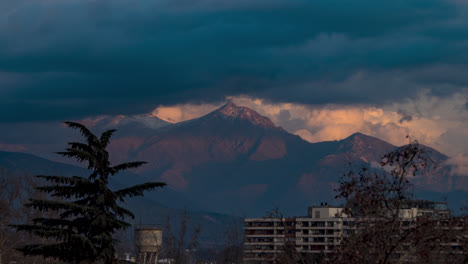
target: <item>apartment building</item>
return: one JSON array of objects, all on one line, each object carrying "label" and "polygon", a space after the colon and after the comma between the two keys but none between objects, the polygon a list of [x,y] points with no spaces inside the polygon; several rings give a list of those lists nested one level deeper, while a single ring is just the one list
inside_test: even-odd
[{"label": "apartment building", "polygon": [[[249,264],[252,263],[273,263],[278,262],[286,247],[293,247],[297,253],[314,257],[318,257],[331,252],[340,246],[341,238],[349,233],[353,227],[355,219],[351,218],[342,213],[344,208],[321,203],[321,206],[315,206],[309,207],[307,216],[286,218],[278,217],[250,218],[244,219],[245,240],[244,243],[244,262]],[[407,223],[418,216],[432,216],[441,218],[445,218],[450,216],[446,203],[439,203],[427,201],[410,201],[400,210],[400,214],[403,221]]]}]

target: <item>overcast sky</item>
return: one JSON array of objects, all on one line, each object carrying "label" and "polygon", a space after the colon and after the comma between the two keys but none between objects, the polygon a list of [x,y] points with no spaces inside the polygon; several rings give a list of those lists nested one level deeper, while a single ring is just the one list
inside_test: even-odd
[{"label": "overcast sky", "polygon": [[116,0],[5,0],[0,2],[0,101],[1,121],[57,119],[103,114],[120,114],[149,112],[161,103],[166,105],[189,102],[214,102],[222,100],[227,96],[246,95],[278,102],[292,102],[306,104],[356,104],[377,105],[395,102],[414,97],[424,88],[433,96],[446,97],[463,91],[468,82],[467,66],[468,58],[468,9],[462,2],[437,0],[352,0],[146,0],[138,1]]},{"label": "overcast sky", "polygon": [[135,114],[161,111],[170,107],[184,109],[186,117],[203,113],[230,98],[269,116],[280,125],[310,141],[340,139],[357,130],[397,143],[409,133],[453,156],[467,151],[468,119],[467,108],[468,86],[468,5],[462,0],[233,0],[2,0],[0,5],[0,122],[67,120],[106,114]]}]

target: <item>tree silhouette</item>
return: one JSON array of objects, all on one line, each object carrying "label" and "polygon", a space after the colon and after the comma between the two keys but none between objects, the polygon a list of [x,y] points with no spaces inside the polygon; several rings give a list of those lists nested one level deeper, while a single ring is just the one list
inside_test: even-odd
[{"label": "tree silhouette", "polygon": [[364,167],[358,172],[351,171],[341,179],[337,197],[346,200],[345,215],[354,219],[353,224],[348,233],[341,241],[340,248],[337,248],[330,258],[329,263],[378,263],[382,264],[391,263],[468,263],[463,261],[464,253],[460,248],[465,245],[468,237],[467,226],[463,223],[467,218],[459,217],[450,217],[448,210],[442,211],[433,215],[422,215],[405,216],[405,214],[412,215],[411,208],[419,202],[430,203],[414,200],[413,187],[410,181],[411,178],[423,173],[431,161],[425,148],[416,141],[410,141],[409,145],[402,146],[387,154],[382,158],[380,170]]},{"label": "tree silhouette", "polygon": [[114,244],[118,241],[112,237],[116,231],[125,229],[132,226],[124,220],[129,217],[134,218],[132,212],[120,206],[118,202],[124,202],[126,197],[142,196],[144,191],[166,186],[161,182],[150,182],[115,191],[109,189],[109,177],[125,170],[142,166],[145,162],[130,162],[112,166],[109,160],[109,155],[106,149],[115,130],[105,131],[99,138],[93,134],[84,125],[73,122],[65,122],[70,128],[79,130],[86,143],[76,142],[68,143],[69,147],[63,152],[57,154],[87,163],[91,173],[88,178],[76,176],[71,177],[42,175],[35,176],[46,181],[49,185],[37,187],[38,190],[47,194],[48,199],[30,199],[26,206],[42,211],[53,211],[57,217],[41,217],[32,219],[32,223],[17,225],[12,225],[19,231],[24,231],[45,239],[48,243],[23,245],[17,249],[27,255],[40,255],[46,258],[51,258],[70,263],[103,263],[107,264],[116,263]]}]

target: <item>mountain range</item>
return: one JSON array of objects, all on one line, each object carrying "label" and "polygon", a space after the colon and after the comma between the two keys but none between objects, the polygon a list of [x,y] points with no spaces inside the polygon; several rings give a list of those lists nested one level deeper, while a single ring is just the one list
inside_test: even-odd
[{"label": "mountain range", "polygon": [[[118,129],[109,147],[113,163],[135,160],[143,160],[149,163],[133,172],[133,176],[121,177],[118,181],[124,184],[137,183],[144,180],[165,181],[168,185],[168,190],[150,197],[154,201],[159,201],[169,208],[179,208],[186,207],[193,210],[242,214],[249,216],[260,216],[277,205],[286,215],[303,215],[307,206],[324,201],[334,203],[335,189],[341,176],[351,169],[359,169],[363,164],[376,165],[383,155],[398,148],[382,140],[359,133],[354,134],[342,140],[314,143],[310,143],[276,125],[269,119],[248,108],[229,103],[202,117],[175,124],[171,124],[151,115],[106,117],[84,120],[85,124],[97,133],[112,128]],[[447,155],[425,146],[430,158],[430,166],[425,173],[412,179],[417,197],[427,199],[441,199],[445,196],[458,207],[461,199],[468,197],[468,178],[456,175],[446,163]],[[28,131],[35,131],[34,135],[17,131],[27,128],[22,124],[7,128],[6,134],[0,137],[0,143],[12,150],[27,152],[51,159],[51,152],[63,150],[66,142],[77,138],[77,134],[57,124],[41,123],[34,128],[28,127]],[[29,165],[26,161],[19,166],[28,171]],[[59,158],[52,158],[57,162],[68,162]],[[8,166],[0,158],[0,167]]]}]

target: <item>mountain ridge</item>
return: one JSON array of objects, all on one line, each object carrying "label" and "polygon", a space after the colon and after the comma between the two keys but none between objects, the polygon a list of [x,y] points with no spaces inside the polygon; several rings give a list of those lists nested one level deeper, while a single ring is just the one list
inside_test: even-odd
[{"label": "mountain ridge", "polygon": [[[360,133],[355,133],[342,140],[311,143],[276,126],[271,120],[246,107],[242,107],[229,103],[202,117],[175,124],[167,124],[157,129],[142,128],[142,126],[125,126],[128,130],[118,130],[109,146],[113,164],[137,159],[150,162],[135,172],[148,180],[165,181],[173,191],[187,197],[191,201],[210,211],[229,213],[233,211],[241,213],[253,213],[269,209],[275,205],[291,208],[291,212],[297,212],[310,204],[310,201],[324,201],[334,199],[333,189],[337,186],[340,177],[349,169],[351,163],[355,168],[365,164],[371,164],[379,161],[382,156],[398,147],[377,138]],[[426,192],[446,192],[468,190],[468,183],[466,178],[456,176],[444,163],[447,157],[433,149],[432,157],[436,157],[427,174],[419,177],[415,177],[412,181],[419,190]]]},{"label": "mountain ridge", "polygon": [[[251,109],[230,104],[226,105],[202,117],[166,127],[141,143],[142,147],[136,149],[131,157],[136,159],[151,158],[152,167],[138,172],[150,177],[149,173],[162,175],[156,179],[165,181],[177,191],[185,193],[202,204],[208,204],[211,200],[210,210],[219,210],[222,206],[220,201],[242,201],[253,204],[252,208],[264,208],[276,200],[278,204],[287,204],[294,200],[294,196],[303,201],[314,199],[333,199],[333,189],[349,163],[357,164],[378,162],[382,156],[398,147],[377,138],[360,133],[356,133],[342,140],[313,143],[308,142],[296,135],[290,134],[272,123],[267,117],[263,117]],[[454,188],[449,182],[458,181],[463,183],[459,186],[467,186],[464,182],[450,175],[450,171],[445,167],[440,176],[433,174],[413,180],[422,190],[449,191]],[[228,206],[240,208],[236,203],[224,202]],[[311,192],[317,185],[321,186],[320,191]],[[445,157],[442,153],[436,152],[438,156]],[[248,195],[252,200],[246,199]]]}]

